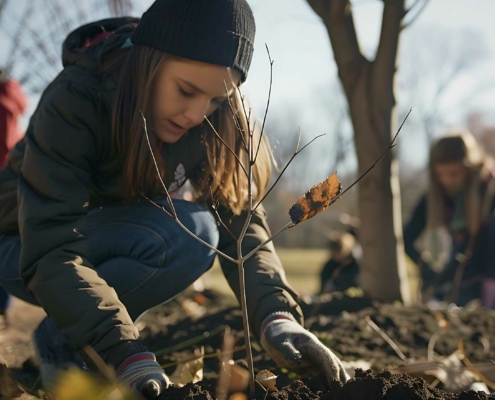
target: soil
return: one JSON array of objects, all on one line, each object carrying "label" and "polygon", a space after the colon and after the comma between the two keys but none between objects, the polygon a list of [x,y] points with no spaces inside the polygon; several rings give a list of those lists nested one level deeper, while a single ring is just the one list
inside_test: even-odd
[{"label": "soil", "polygon": [[[438,357],[450,355],[458,349],[458,338],[464,339],[466,355],[472,363],[485,362],[495,358],[495,347],[491,342],[495,336],[495,312],[481,308],[467,309],[446,309],[434,311],[422,306],[406,308],[399,304],[393,305],[375,304],[364,298],[354,298],[341,294],[335,294],[301,304],[306,316],[306,326],[345,361],[369,360],[372,370],[356,370],[354,378],[344,385],[335,382],[331,388],[324,388],[318,379],[307,379],[279,369],[263,351],[257,341],[253,339],[253,354],[256,372],[262,369],[268,369],[278,375],[277,386],[280,390],[266,392],[258,386],[257,399],[303,400],[407,399],[495,399],[495,395],[470,391],[459,393],[448,393],[437,388],[433,388],[423,379],[406,375],[392,374],[383,370],[396,368],[404,363],[392,348],[366,321],[367,316],[390,337],[409,360],[428,360],[428,344]],[[222,348],[224,327],[229,325],[239,347],[244,345],[241,312],[233,301],[209,290],[201,294],[187,294],[167,304],[155,308],[146,314],[138,323],[142,338],[149,349],[158,353],[157,359],[163,365],[175,363],[192,355],[194,349],[204,348],[205,354],[213,354]],[[160,399],[215,399],[217,373],[220,369],[218,358],[213,356],[204,360],[204,380],[196,384],[170,388]],[[31,379],[35,376],[36,367],[29,358],[23,365],[16,368],[18,377],[20,372]],[[238,351],[233,355],[239,365],[245,365],[245,351]],[[175,366],[171,365],[165,369],[169,375],[174,371]],[[13,340],[13,349],[18,347]]]},{"label": "soil", "polygon": [[[383,372],[375,375],[370,371],[357,370],[355,378],[343,385],[337,383],[331,388],[325,392],[319,391],[312,391],[303,381],[295,380],[289,385],[280,390],[264,392],[259,390],[256,398],[267,400],[369,400],[385,399],[390,400],[421,400],[425,399],[434,400],[483,400],[494,399],[495,395],[490,395],[480,392],[468,391],[460,393],[447,393],[441,390],[430,387],[423,379],[410,377],[404,374],[392,374],[388,372]],[[189,384],[181,388],[172,388],[168,390],[166,395],[161,397],[162,400],[177,400],[181,399],[202,400],[214,400],[215,380],[201,381],[201,385],[195,384]]]},{"label": "soil", "polygon": [[[433,348],[436,356],[448,356],[458,350],[458,339],[464,339],[466,356],[474,363],[495,359],[495,348],[489,344],[495,336],[495,312],[481,308],[467,309],[452,308],[434,311],[424,306],[406,308],[399,304],[374,304],[367,299],[350,297],[342,294],[338,294],[302,304],[306,318],[306,326],[345,360],[370,360],[373,371],[357,370],[354,379],[342,386],[337,383],[330,389],[324,390],[317,380],[293,380],[294,376],[279,368],[265,355],[257,341],[253,340],[253,354],[256,374],[260,369],[269,369],[279,376],[277,384],[281,391],[258,392],[257,398],[298,400],[313,399],[335,400],[374,399],[464,399],[495,399],[495,395],[471,391],[459,393],[449,393],[431,386],[421,378],[381,371],[405,364],[377,332],[372,329],[366,319],[367,316],[392,339],[409,360],[426,360],[428,355],[428,344],[436,337]],[[178,302],[152,311],[144,317],[142,323],[146,325],[141,333],[149,348],[160,353],[159,361],[163,364],[171,363],[184,357],[184,342],[188,349],[204,347],[205,354],[213,353],[222,347],[224,326],[228,325],[237,340],[236,347],[243,344],[241,313],[237,306],[217,297],[214,293],[207,293],[202,317],[201,312],[187,316]],[[160,399],[214,399],[217,372],[220,368],[218,358],[205,359],[204,369],[205,379],[199,383],[171,389]],[[243,360],[246,354],[242,351],[235,354],[235,359]],[[162,321],[160,330],[156,332],[155,321]],[[175,367],[170,367],[166,373],[172,373]]]}]

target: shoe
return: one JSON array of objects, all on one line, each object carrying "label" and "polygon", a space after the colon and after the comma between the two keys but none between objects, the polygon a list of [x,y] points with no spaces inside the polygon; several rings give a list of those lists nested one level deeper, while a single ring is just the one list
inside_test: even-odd
[{"label": "shoe", "polygon": [[67,371],[75,366],[83,369],[87,369],[80,355],[76,350],[68,338],[60,333],[55,326],[51,318],[46,317],[40,324],[34,333],[33,338],[35,354],[39,367],[42,385],[47,391],[52,391],[56,385],[58,376],[63,372]]}]

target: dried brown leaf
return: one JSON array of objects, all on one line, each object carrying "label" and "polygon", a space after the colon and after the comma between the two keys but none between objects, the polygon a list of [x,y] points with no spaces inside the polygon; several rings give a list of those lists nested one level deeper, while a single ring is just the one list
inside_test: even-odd
[{"label": "dried brown leaf", "polygon": [[311,218],[326,209],[330,204],[342,191],[342,186],[335,172],[324,181],[314,186],[307,192],[299,198],[289,211],[289,214],[293,223],[297,224]]},{"label": "dried brown leaf", "polygon": [[171,382],[176,385],[180,387],[184,386],[188,383],[195,383],[201,381],[203,378],[204,352],[204,348],[201,348],[200,353],[195,355],[202,356],[195,360],[184,363],[179,364],[176,368],[174,372],[169,377]]},{"label": "dried brown leaf", "polygon": [[277,391],[276,382],[277,376],[271,372],[267,370],[261,370],[256,376],[256,380],[264,387],[270,390],[272,390]]}]

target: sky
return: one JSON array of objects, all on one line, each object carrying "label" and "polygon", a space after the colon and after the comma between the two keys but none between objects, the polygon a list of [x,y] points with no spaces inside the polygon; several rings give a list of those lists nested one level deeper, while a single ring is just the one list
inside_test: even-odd
[{"label": "sky", "polygon": [[[318,17],[304,0],[250,0],[257,24],[255,52],[248,80],[243,88],[257,116],[263,115],[270,75],[270,68],[265,46],[267,45],[274,60],[274,78],[268,124],[277,133],[274,142],[293,142],[297,127],[301,127],[303,142],[319,134],[327,133],[312,150],[317,157],[324,158],[313,167],[318,178],[324,176],[332,164],[335,151],[336,129],[342,129],[351,134],[349,125],[338,126],[335,121],[345,108],[336,73],[336,69],[326,30]],[[472,46],[465,41],[466,31],[475,36],[473,47],[480,46],[480,52],[472,66],[453,83],[442,99],[444,120],[441,127],[462,126],[467,113],[475,109],[483,110],[491,118],[490,111],[495,105],[495,58],[495,43],[492,39],[494,31],[495,0],[431,0],[416,22],[405,30],[401,39],[400,57],[406,61],[399,68],[412,73],[425,67],[424,93],[434,91],[435,81],[441,79],[444,63],[448,64],[449,58],[440,56],[443,49],[450,49],[462,59],[464,49],[467,54]],[[357,31],[362,51],[367,57],[372,58],[378,42],[381,22],[382,2],[378,0],[357,0],[352,2]],[[415,124],[406,124],[400,138],[399,150],[401,162],[406,168],[425,166],[427,142]],[[423,98],[412,98],[398,92],[397,99],[401,107],[421,109],[425,102]],[[356,162],[351,149],[340,168],[351,172],[355,167]],[[151,4],[151,0],[135,1],[136,7],[134,14],[138,15]],[[5,35],[0,32],[0,66],[6,57]],[[19,11],[23,0],[11,0],[11,6]],[[31,97],[31,109],[36,105],[37,97]],[[58,0],[70,7],[73,0]],[[473,90],[477,94],[469,96],[469,103],[466,99]]]}]

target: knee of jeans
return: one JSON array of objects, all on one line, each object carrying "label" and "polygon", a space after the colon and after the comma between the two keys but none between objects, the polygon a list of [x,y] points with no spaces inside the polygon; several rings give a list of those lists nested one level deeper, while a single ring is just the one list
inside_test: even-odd
[{"label": "knee of jeans", "polygon": [[[217,224],[212,214],[206,210],[201,210],[199,214],[196,214],[195,221],[195,228],[194,233],[201,239],[215,248],[217,248],[219,241],[219,232]],[[193,237],[189,236],[190,239],[188,245],[191,252],[197,260],[197,262],[202,264],[204,262],[208,268],[212,264],[216,254],[214,251]]]}]

